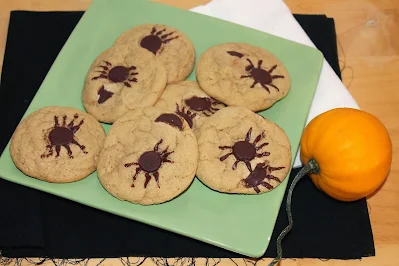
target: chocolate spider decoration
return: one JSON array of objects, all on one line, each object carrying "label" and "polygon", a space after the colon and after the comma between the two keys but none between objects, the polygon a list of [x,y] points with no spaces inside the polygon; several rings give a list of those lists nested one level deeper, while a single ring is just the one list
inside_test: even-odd
[{"label": "chocolate spider decoration", "polygon": [[159,145],[163,143],[163,139],[161,139],[154,147],[152,151],[147,151],[142,154],[139,158],[138,162],[128,163],[124,165],[126,168],[135,165],[139,165],[136,169],[135,175],[133,177],[133,182],[131,187],[134,187],[134,182],[141,171],[145,171],[145,177],[146,179],[144,184],[144,188],[146,188],[148,184],[151,179],[151,174],[157,183],[158,187],[160,187],[159,182],[159,175],[158,171],[160,167],[161,167],[163,163],[172,163],[174,162],[168,159],[169,155],[175,151],[168,152],[168,147],[162,151],[159,150]]},{"label": "chocolate spider decoration", "polygon": [[140,43],[141,47],[142,47],[146,49],[156,55],[157,53],[161,48],[163,44],[166,44],[173,40],[178,38],[180,36],[176,36],[172,37],[172,35],[176,32],[173,32],[165,33],[166,29],[161,30],[157,31],[156,27],[153,27],[151,33],[143,38]]},{"label": "chocolate spider decoration", "polygon": [[282,182],[275,176],[271,174],[274,171],[280,170],[286,168],[284,167],[272,167],[268,164],[262,163],[258,163],[253,171],[249,174],[247,178],[242,180],[244,186],[248,188],[252,188],[257,192],[255,193],[260,193],[260,190],[258,186],[261,185],[269,189],[273,189],[273,186],[269,183],[264,180],[274,180],[280,183]]},{"label": "chocolate spider decoration", "polygon": [[259,146],[256,146],[260,140],[264,138],[264,132],[258,135],[252,143],[250,142],[252,130],[252,126],[246,134],[245,140],[236,142],[233,146],[219,146],[219,149],[223,150],[230,149],[231,152],[219,158],[221,162],[227,159],[230,155],[234,155],[236,159],[235,163],[233,164],[232,169],[235,170],[239,162],[244,162],[251,173],[252,170],[250,161],[254,159],[255,157],[259,158],[271,155],[269,152],[258,153],[256,152],[269,144],[268,142],[264,143]]},{"label": "chocolate spider decoration", "polygon": [[196,115],[197,114],[193,113],[189,110],[186,111],[184,106],[180,111],[180,108],[178,104],[176,102],[176,109],[175,113],[179,115],[184,118],[187,122],[189,125],[191,129],[193,125],[193,119]]},{"label": "chocolate spider decoration", "polygon": [[121,83],[123,82],[126,87],[131,87],[130,81],[131,82],[137,82],[137,78],[131,76],[139,75],[138,74],[138,73],[133,71],[137,68],[134,66],[127,67],[119,65],[117,66],[113,66],[110,62],[106,61],[104,61],[105,65],[99,65],[99,67],[103,69],[98,71],[100,75],[92,78],[92,80],[103,79],[107,79],[112,82],[117,83]]},{"label": "chocolate spider decoration", "polygon": [[226,106],[221,102],[216,100],[216,99],[209,97],[202,97],[194,96],[184,101],[185,103],[190,109],[194,111],[201,112],[206,116],[210,116],[220,109],[213,106],[221,105]]},{"label": "chocolate spider decoration", "polygon": [[244,69],[250,74],[246,75],[242,75],[241,78],[252,78],[254,81],[252,85],[251,84],[251,88],[254,88],[255,85],[259,83],[262,87],[270,93],[270,89],[266,86],[270,86],[274,88],[279,92],[279,88],[273,84],[273,80],[275,79],[284,78],[284,76],[280,75],[272,75],[272,73],[277,67],[277,65],[274,65],[270,70],[266,71],[266,70],[261,68],[263,61],[261,60],[258,61],[258,65],[256,68],[253,64],[250,59],[247,58],[247,60],[250,64]]},{"label": "chocolate spider decoration", "polygon": [[76,125],[74,124],[76,119],[79,117],[76,113],[73,118],[68,125],[66,121],[68,116],[64,115],[63,120],[61,125],[59,124],[59,120],[58,116],[54,116],[54,125],[51,130],[47,138],[47,142],[49,143],[46,147],[48,153],[46,155],[45,153],[41,155],[41,158],[45,158],[49,157],[53,155],[53,147],[56,152],[55,158],[59,157],[61,149],[63,146],[67,151],[69,158],[73,158],[72,151],[70,147],[71,144],[78,146],[86,155],[89,152],[85,151],[85,147],[77,142],[75,138],[75,134],[80,128],[84,123],[84,118]]}]

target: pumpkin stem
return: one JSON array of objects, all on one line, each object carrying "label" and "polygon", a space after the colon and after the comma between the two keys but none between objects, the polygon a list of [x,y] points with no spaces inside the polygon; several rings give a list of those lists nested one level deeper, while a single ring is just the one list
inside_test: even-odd
[{"label": "pumpkin stem", "polygon": [[292,228],[293,226],[293,222],[291,208],[292,197],[293,191],[297,183],[306,175],[310,173],[319,174],[320,170],[319,166],[315,159],[310,159],[306,165],[301,169],[295,177],[290,186],[287,197],[286,208],[289,224],[280,234],[277,239],[277,256],[269,265],[269,266],[273,266],[274,265],[280,261],[282,257],[282,240],[288,233]]}]

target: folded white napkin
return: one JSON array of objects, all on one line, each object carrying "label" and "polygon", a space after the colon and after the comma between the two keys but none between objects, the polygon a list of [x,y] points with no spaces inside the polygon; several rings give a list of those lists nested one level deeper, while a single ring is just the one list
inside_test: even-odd
[{"label": "folded white napkin", "polygon": [[[207,15],[255,29],[300,43],[313,47],[316,47],[293,16],[290,10],[282,0],[213,0],[207,4],[195,7],[191,11]],[[359,107],[344,85],[325,59],[319,81],[308,117],[307,123],[316,116],[328,110],[339,107],[350,107],[359,109]],[[294,167],[298,167],[302,166],[299,156],[299,150],[294,163]]]}]

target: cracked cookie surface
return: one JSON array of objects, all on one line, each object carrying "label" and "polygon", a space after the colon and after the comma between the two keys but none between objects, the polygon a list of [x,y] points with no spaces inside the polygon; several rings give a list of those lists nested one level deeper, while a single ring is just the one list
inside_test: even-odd
[{"label": "cracked cookie surface", "polygon": [[129,29],[121,34],[114,43],[114,45],[126,44],[140,48],[162,61],[167,71],[168,83],[172,83],[184,80],[188,77],[194,68],[195,58],[195,49],[193,44],[186,34],[179,30],[168,25],[156,24],[142,24]]},{"label": "cracked cookie surface", "polygon": [[291,146],[288,138],[284,131],[276,124],[245,108],[241,107],[226,107],[215,114],[202,124],[198,136],[199,161],[196,175],[207,186],[217,191],[228,193],[251,194],[257,194],[270,191],[277,187],[286,177],[291,165]]},{"label": "cracked cookie surface", "polygon": [[107,135],[102,152],[99,157],[97,174],[102,186],[112,195],[121,200],[143,205],[158,204],[171,200],[185,191],[193,181],[198,163],[198,149],[196,137],[184,119],[161,108],[151,107],[149,108],[141,108],[127,112],[112,125]]},{"label": "cracked cookie surface", "polygon": [[29,176],[44,181],[58,183],[74,182],[83,179],[96,170],[97,160],[105,138],[105,131],[99,122],[90,115],[80,110],[69,107],[58,107],[54,106],[40,109],[32,113],[22,120],[16,129],[12,137],[10,145],[10,153],[16,167]]},{"label": "cracked cookie surface", "polygon": [[269,108],[288,94],[290,87],[290,77],[288,71],[280,61],[272,54],[264,49],[245,43],[226,43],[211,47],[202,54],[198,60],[196,71],[197,79],[202,89],[208,94],[218,100],[230,106],[242,106],[255,112]]},{"label": "cracked cookie surface", "polygon": [[97,57],[92,64],[86,76],[82,96],[83,105],[87,112],[92,115],[101,122],[112,123],[119,117],[129,110],[137,108],[149,107],[154,105],[162,93],[166,85],[167,77],[166,71],[162,63],[158,60],[144,51],[127,45],[120,45],[122,46],[108,48]]},{"label": "cracked cookie surface", "polygon": [[226,106],[224,104],[212,98],[201,89],[196,81],[184,81],[168,85],[154,107],[161,107],[178,114],[185,119],[196,134],[202,123],[212,116],[212,115]]}]

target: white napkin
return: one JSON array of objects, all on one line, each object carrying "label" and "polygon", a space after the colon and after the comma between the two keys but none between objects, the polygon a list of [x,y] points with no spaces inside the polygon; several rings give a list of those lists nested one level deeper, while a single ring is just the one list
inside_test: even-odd
[{"label": "white napkin", "polygon": [[[313,47],[316,47],[293,16],[290,10],[282,0],[213,0],[207,4],[195,7],[191,11],[207,15],[255,29]],[[339,107],[348,107],[360,109],[359,107],[344,85],[336,74],[326,60],[324,60],[322,71],[309,114],[307,119],[307,123],[316,116],[328,110]],[[299,156],[299,150],[294,163],[294,168],[302,166]]]}]

